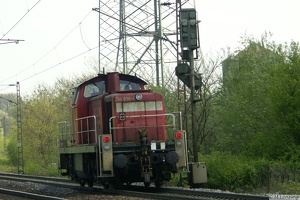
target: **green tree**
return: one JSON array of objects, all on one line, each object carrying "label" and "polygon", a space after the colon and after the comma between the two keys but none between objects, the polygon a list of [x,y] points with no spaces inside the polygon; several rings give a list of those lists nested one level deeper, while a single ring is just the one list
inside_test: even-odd
[{"label": "green tree", "polygon": [[58,102],[56,98],[55,99],[55,94],[45,87],[40,84],[30,99],[29,99],[24,102],[23,113],[23,118],[22,125],[23,131],[24,159],[27,166],[34,163],[38,165],[42,168],[47,168],[49,164],[56,161],[55,154],[57,133],[56,134],[57,127],[56,125],[61,114],[61,110],[59,110]]},{"label": "green tree", "polygon": [[68,120],[70,119],[70,106],[73,87],[84,80],[91,75],[86,74],[82,74],[81,77],[74,77],[71,79],[66,79],[62,77],[57,80],[53,87],[41,84],[35,88],[31,96],[28,96],[23,99],[22,120],[24,161],[25,163],[25,169],[26,173],[42,173],[49,168],[50,164],[58,162],[56,140],[57,142],[57,126],[58,122]]},{"label": "green tree", "polygon": [[210,146],[214,143],[214,139],[217,132],[219,126],[221,122],[215,115],[216,115],[215,109],[217,102],[216,100],[220,94],[221,78],[218,72],[221,68],[221,64],[222,56],[211,56],[215,59],[211,58],[206,60],[201,60],[201,62],[197,62],[196,66],[196,70],[200,73],[201,71],[202,83],[202,87],[198,92],[198,96],[199,100],[196,104],[196,118],[197,130],[196,132],[198,140],[197,139],[198,145],[198,152],[201,152],[201,148],[203,148],[202,153],[208,153],[210,150]]},{"label": "green tree", "polygon": [[221,105],[218,109],[218,116],[222,122],[217,147],[221,150],[230,151],[234,153],[244,153],[248,155],[276,159],[285,154],[290,144],[296,142],[299,136],[299,128],[298,124],[299,120],[299,99],[297,91],[300,89],[299,80],[300,73],[299,68],[299,45],[293,42],[288,46],[277,45],[268,41],[268,35],[264,35],[260,41],[248,38],[242,43],[244,48],[238,51],[236,55],[230,57],[223,62],[223,85],[222,98],[220,99]]}]

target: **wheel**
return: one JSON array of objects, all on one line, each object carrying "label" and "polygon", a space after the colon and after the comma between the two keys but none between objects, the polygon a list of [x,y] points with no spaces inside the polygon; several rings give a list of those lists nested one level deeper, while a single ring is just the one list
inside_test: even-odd
[{"label": "wheel", "polygon": [[80,180],[79,185],[80,183],[80,186],[84,187],[85,185],[85,181],[84,180]]},{"label": "wheel", "polygon": [[91,179],[89,182],[88,180],[88,186],[92,188],[94,183]]},{"label": "wheel", "polygon": [[105,184],[102,184],[104,189],[109,189],[110,187],[111,186],[107,183],[103,183]]},{"label": "wheel", "polygon": [[113,183],[113,187],[116,189],[121,189],[124,185],[124,183],[118,180],[117,180]]},{"label": "wheel", "polygon": [[155,181],[155,187],[157,188],[161,188],[161,187],[163,183],[162,181]]},{"label": "wheel", "polygon": [[150,185],[150,182],[144,182],[144,185],[147,189]]}]

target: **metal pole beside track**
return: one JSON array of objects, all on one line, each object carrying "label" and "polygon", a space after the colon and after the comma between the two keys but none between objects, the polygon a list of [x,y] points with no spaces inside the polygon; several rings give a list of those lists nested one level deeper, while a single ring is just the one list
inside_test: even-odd
[{"label": "metal pole beside track", "polygon": [[23,149],[23,147],[22,142],[23,144],[22,137],[22,133],[21,110],[21,101],[20,90],[20,86],[19,82],[16,83],[17,91],[17,120],[18,138],[18,174],[24,174]]}]

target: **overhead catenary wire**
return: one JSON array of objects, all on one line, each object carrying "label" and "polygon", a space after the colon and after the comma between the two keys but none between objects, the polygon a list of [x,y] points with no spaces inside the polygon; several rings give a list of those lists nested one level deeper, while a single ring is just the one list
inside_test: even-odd
[{"label": "overhead catenary wire", "polygon": [[45,72],[54,68],[67,62],[72,60],[85,54],[89,52],[90,51],[94,50],[98,48],[98,46],[91,48],[74,56],[73,56],[62,61],[58,61],[60,62],[56,64],[43,70],[32,75],[24,79],[20,80],[20,82],[25,81],[33,77]]},{"label": "overhead catenary wire", "polygon": [[[82,23],[91,13],[93,11],[89,11],[81,21],[73,28],[52,48],[35,61],[35,62],[26,68],[15,74],[1,81],[4,82],[23,73],[31,68],[35,66],[47,56],[53,51],[57,52],[56,51],[56,50],[58,47],[60,45],[77,29]],[[25,80],[28,80],[28,78],[25,78]],[[31,77],[35,76],[34,74],[33,76],[29,76]],[[63,63],[65,62],[61,62],[59,63]],[[91,50],[90,48],[87,49]],[[82,33],[81,36],[82,38]],[[56,66],[58,66],[57,64]],[[48,71],[47,69],[46,71]]]},{"label": "overhead catenary wire", "polygon": [[[30,76],[19,81],[22,82],[23,82],[36,76],[52,69],[65,63],[70,61],[87,53],[98,48],[98,46],[96,46],[94,47],[89,49],[74,56],[68,58],[62,61],[60,61],[56,64],[49,67]],[[4,87],[6,88],[0,89],[0,91],[2,91],[8,88],[9,87]]]},{"label": "overhead catenary wire", "polygon": [[25,16],[34,8],[37,4],[41,2],[41,0],[38,0],[31,8],[27,10],[27,11],[14,25],[4,34],[3,35],[1,38],[2,39],[12,30],[16,27],[14,26],[17,26],[20,22],[21,21],[22,21]]},{"label": "overhead catenary wire", "polygon": [[82,41],[87,48],[90,49],[90,48],[84,40],[82,30],[82,24],[80,21],[79,25],[80,33]]}]

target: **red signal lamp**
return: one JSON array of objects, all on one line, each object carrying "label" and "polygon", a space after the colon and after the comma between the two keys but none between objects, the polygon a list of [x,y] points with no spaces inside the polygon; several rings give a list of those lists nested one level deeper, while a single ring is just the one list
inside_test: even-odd
[{"label": "red signal lamp", "polygon": [[180,132],[178,132],[177,131],[176,136],[177,139],[181,139],[183,136],[184,135]]},{"label": "red signal lamp", "polygon": [[105,136],[103,140],[105,140],[103,141],[107,143],[110,142],[110,137],[106,136]]}]

